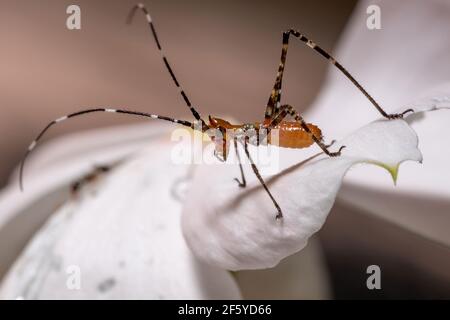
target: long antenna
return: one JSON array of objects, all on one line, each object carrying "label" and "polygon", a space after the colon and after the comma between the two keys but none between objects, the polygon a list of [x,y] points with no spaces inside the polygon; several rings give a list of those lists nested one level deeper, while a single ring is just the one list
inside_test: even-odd
[{"label": "long antenna", "polygon": [[141,2],[132,8],[128,16],[127,20],[127,24],[131,23],[135,14],[138,9],[142,10],[146,17],[148,23],[155,42],[159,51],[160,51],[163,62],[174,83],[179,90],[180,94],[196,120],[201,121],[203,129],[205,129],[206,124],[199,113],[192,105],[187,95],[183,89],[167,59],[164,53],[160,42],[153,22],[149,12],[145,6]]},{"label": "long antenna", "polygon": [[94,108],[92,109],[87,109],[66,115],[50,122],[39,134],[33,141],[28,148],[26,152],[20,165],[19,174],[19,182],[21,191],[25,190],[23,189],[23,177],[25,162],[29,155],[35,148],[38,142],[51,127],[68,119],[90,113],[99,112],[104,112],[125,114],[132,115],[154,119],[158,119],[168,121],[179,124],[195,129],[194,124],[188,121],[175,119],[164,116],[137,111],[133,111],[122,109],[100,108]]}]

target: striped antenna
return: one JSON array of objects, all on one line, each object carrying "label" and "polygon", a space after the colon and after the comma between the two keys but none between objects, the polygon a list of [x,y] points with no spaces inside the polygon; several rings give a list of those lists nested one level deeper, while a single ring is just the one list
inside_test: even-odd
[{"label": "striped antenna", "polygon": [[36,138],[30,145],[27,150],[20,165],[19,174],[19,178],[20,188],[22,192],[24,190],[23,185],[23,176],[25,163],[30,153],[34,150],[37,145],[39,141],[43,136],[51,127],[68,119],[90,113],[99,112],[103,112],[124,114],[133,115],[154,119],[158,119],[168,121],[174,123],[180,124],[194,129],[194,124],[188,121],[175,119],[164,116],[137,111],[132,111],[123,109],[101,108],[94,108],[92,109],[87,109],[66,115],[50,122],[39,134]]},{"label": "striped antenna", "polygon": [[164,64],[174,83],[179,90],[180,94],[196,120],[201,121],[203,128],[208,127],[204,121],[201,116],[198,112],[192,105],[187,95],[176,77],[174,72],[167,59],[164,53],[151,17],[149,12],[145,6],[141,2],[132,8],[128,16],[127,21],[128,24],[132,24],[131,23],[135,14],[138,9],[142,10],[145,15],[151,31],[155,42],[160,53]]}]

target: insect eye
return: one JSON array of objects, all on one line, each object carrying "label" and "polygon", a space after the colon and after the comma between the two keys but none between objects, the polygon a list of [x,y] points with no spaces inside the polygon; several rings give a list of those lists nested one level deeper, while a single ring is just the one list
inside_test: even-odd
[{"label": "insect eye", "polygon": [[213,118],[210,114],[209,116],[209,120],[211,127],[215,128],[218,127],[218,123],[215,118]]}]

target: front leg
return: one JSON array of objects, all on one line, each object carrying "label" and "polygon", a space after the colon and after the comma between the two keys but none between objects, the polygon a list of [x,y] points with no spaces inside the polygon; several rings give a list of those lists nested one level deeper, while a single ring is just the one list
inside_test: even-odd
[{"label": "front leg", "polygon": [[245,137],[244,143],[244,147],[245,153],[250,162],[252,169],[254,173],[265,190],[269,196],[273,203],[277,211],[276,217],[274,217],[278,220],[282,218],[283,216],[282,212],[280,207],[268,188],[259,172],[259,171],[250,154],[248,148],[248,142],[249,138]]},{"label": "front leg", "polygon": [[239,165],[241,176],[241,182],[238,178],[234,178],[234,179],[238,184],[238,186],[242,188],[246,187],[246,181],[245,177],[241,160],[240,155],[238,149],[237,139],[236,135],[233,139],[234,145],[235,150],[237,159],[239,163]]},{"label": "front leg", "polygon": [[281,89],[283,73],[286,61],[286,58],[290,36],[297,38],[299,40],[309,48],[313,50],[328,61],[332,65],[338,69],[343,75],[349,79],[358,90],[367,98],[383,117],[390,119],[398,119],[403,118],[404,115],[409,112],[413,112],[413,110],[409,109],[401,113],[393,114],[388,114],[380,105],[366,90],[350,73],[346,68],[335,59],[332,55],[322,48],[316,43],[297,30],[289,29],[283,33],[283,42],[281,59],[274,87],[266,109],[266,120],[270,120],[273,115],[280,109],[280,103]]}]

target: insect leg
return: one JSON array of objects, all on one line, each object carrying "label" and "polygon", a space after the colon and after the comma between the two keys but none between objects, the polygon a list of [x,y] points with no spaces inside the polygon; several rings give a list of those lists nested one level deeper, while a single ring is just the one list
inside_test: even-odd
[{"label": "insect leg", "polygon": [[242,183],[238,178],[234,178],[234,180],[238,183],[239,187],[246,187],[246,181],[245,177],[241,160],[240,155],[238,149],[237,137],[236,136],[233,138],[234,144],[234,146],[238,162],[239,162],[239,165],[241,176]]},{"label": "insect leg", "polygon": [[269,190],[258,170],[257,166],[255,164],[252,159],[248,149],[248,142],[249,138],[245,137],[244,143],[244,147],[245,153],[251,164],[252,169],[263,187],[271,199],[277,211],[276,219],[279,219],[283,217],[283,215],[280,207]]},{"label": "insect leg", "polygon": [[146,17],[148,23],[155,42],[159,51],[160,51],[163,62],[174,83],[179,90],[180,94],[196,120],[201,121],[202,125],[202,128],[205,128],[206,124],[196,109],[192,105],[187,95],[180,84],[174,73],[172,68],[169,63],[164,53],[157,34],[151,17],[149,12],[145,6],[141,2],[132,8],[129,14],[127,19],[127,23],[130,24],[135,14],[138,9],[142,10]]},{"label": "insect leg", "polygon": [[331,146],[334,142],[333,140],[329,145],[324,144],[322,140],[314,135],[307,125],[305,121],[291,105],[284,105],[280,107],[280,113],[283,112],[281,115],[286,114],[288,114],[294,118],[295,120],[299,122],[301,126],[306,132],[310,133],[312,138],[317,145],[324,151],[324,153],[331,157],[341,156],[341,152],[345,147],[346,146],[341,146],[339,150],[336,152],[330,152],[327,147]]},{"label": "insect leg", "polygon": [[50,122],[39,134],[33,141],[28,148],[20,165],[19,174],[20,189],[23,191],[23,174],[25,162],[28,156],[35,148],[38,142],[43,136],[51,127],[68,119],[90,113],[99,112],[104,112],[124,114],[133,115],[154,119],[158,119],[168,121],[174,123],[180,124],[194,129],[194,124],[188,121],[175,119],[164,116],[142,112],[137,111],[133,111],[122,109],[98,108],[94,108],[92,109],[87,109],[66,115]]},{"label": "insect leg", "polygon": [[[402,118],[406,113],[415,111],[412,109],[408,109],[401,113],[395,114],[388,114],[376,101],[362,86],[338,61],[327,52],[315,43],[302,34],[298,31],[291,29],[283,33],[283,49],[286,40],[286,52],[287,50],[287,45],[290,34],[297,38],[304,43],[310,48],[314,50],[329,61],[333,65],[343,73],[364,95],[373,105],[379,112],[383,117],[390,119]],[[284,67],[284,63],[282,66],[280,63],[280,67]],[[280,89],[281,87],[281,79],[280,81]]]},{"label": "insect leg", "polygon": [[278,114],[280,106],[281,94],[282,81],[286,59],[288,47],[289,39],[289,33],[284,32],[282,42],[282,50],[281,54],[280,63],[278,69],[276,80],[267,104],[265,114],[265,120],[268,121]]}]

